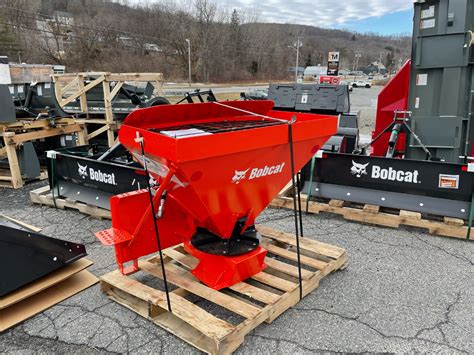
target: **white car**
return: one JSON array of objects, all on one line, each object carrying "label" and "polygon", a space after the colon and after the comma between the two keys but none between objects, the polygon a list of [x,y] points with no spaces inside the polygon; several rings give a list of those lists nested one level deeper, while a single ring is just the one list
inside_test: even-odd
[{"label": "white car", "polygon": [[371,88],[372,84],[371,82],[363,80],[359,80],[351,82],[351,86],[356,88],[359,87]]}]

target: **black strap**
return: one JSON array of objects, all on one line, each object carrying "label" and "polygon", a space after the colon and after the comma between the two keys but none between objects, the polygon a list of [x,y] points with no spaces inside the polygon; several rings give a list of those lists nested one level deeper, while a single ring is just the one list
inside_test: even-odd
[{"label": "black strap", "polygon": [[168,285],[167,281],[165,268],[164,261],[159,234],[153,199],[150,182],[150,175],[147,166],[145,155],[143,137],[140,141],[141,151],[145,173],[146,173],[146,180],[148,193],[151,207],[151,211],[154,224],[154,229],[157,241],[159,253],[162,272],[165,290],[168,308],[169,312],[172,312]]},{"label": "black strap", "polygon": [[[301,203],[299,187],[297,192],[296,184],[300,185],[295,181],[295,171],[294,154],[293,139],[292,120],[288,125],[289,142],[290,148],[291,172],[292,183],[293,199],[294,208],[295,230],[296,239],[297,255],[298,277],[299,283],[300,299],[303,298],[302,277],[300,247],[299,238],[301,230],[301,237],[303,234],[302,222]],[[299,177],[296,175],[296,180],[299,181]]]}]

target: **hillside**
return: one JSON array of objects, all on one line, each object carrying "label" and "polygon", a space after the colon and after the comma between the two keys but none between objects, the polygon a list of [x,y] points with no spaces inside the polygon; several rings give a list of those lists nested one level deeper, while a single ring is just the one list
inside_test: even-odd
[{"label": "hillside", "polygon": [[182,80],[188,77],[188,39],[190,43],[193,81],[238,81],[283,79],[289,77],[288,68],[295,66],[295,43],[298,36],[303,36],[299,66],[326,64],[328,51],[341,51],[341,67],[351,69],[356,67],[356,54],[360,53],[358,66],[364,66],[380,58],[385,65],[393,68],[409,57],[411,39],[407,37],[389,37],[298,25],[266,23],[256,16],[249,16],[232,9],[220,8],[211,0],[193,0],[191,8],[183,8],[175,4],[171,5],[156,4],[145,6],[135,6],[104,0],[0,0],[0,22],[9,32],[8,38],[12,43],[2,45],[3,51],[15,60],[19,50],[23,62],[65,64],[69,71],[84,70],[127,71],[162,71],[168,80]]}]

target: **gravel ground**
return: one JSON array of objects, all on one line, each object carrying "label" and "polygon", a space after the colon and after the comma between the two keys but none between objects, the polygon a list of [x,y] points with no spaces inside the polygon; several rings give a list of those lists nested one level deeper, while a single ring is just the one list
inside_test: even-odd
[{"label": "gravel ground", "polygon": [[[407,352],[474,353],[474,284],[473,279],[474,243],[439,237],[434,237],[415,229],[389,229],[352,223],[331,215],[304,216],[305,236],[345,248],[349,256],[349,267],[325,278],[318,289],[282,315],[271,325],[263,324],[247,336],[238,353],[266,353]],[[0,352],[17,353],[103,353],[107,352],[156,353],[196,353],[194,349],[170,334],[105,297],[96,285],[0,335]],[[113,248],[103,247],[94,237],[93,232],[109,227],[111,221],[100,221],[71,210],[66,211],[32,205],[28,198],[28,191],[45,183],[36,183],[19,190],[0,189],[0,212],[42,228],[45,234],[68,240],[86,244],[90,259],[95,263],[90,269],[97,277],[115,268]],[[293,230],[292,211],[269,209],[260,218],[261,223],[289,232]]]}]

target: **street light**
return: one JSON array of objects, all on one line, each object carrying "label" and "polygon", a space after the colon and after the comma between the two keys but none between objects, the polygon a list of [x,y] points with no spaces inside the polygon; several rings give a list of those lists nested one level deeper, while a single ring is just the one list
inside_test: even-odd
[{"label": "street light", "polygon": [[298,76],[299,58],[299,48],[303,46],[303,44],[301,40],[304,38],[299,36],[298,35],[297,40],[294,44],[294,46],[287,46],[290,48],[294,48],[292,49],[296,50],[296,57],[295,74],[295,82],[299,81],[298,80]]},{"label": "street light", "polygon": [[185,39],[188,45],[188,83],[190,87],[191,85],[191,44],[190,39]]}]

